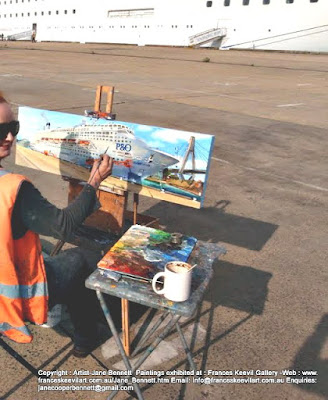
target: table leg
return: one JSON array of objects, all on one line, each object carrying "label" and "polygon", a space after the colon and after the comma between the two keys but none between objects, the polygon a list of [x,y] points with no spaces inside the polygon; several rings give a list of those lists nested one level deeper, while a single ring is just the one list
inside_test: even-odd
[{"label": "table leg", "polygon": [[[143,354],[138,360],[132,369],[132,376],[135,372],[144,362],[156,348],[161,341],[165,338],[173,327],[179,320],[182,316],[173,316],[172,318],[166,327],[160,335],[156,338],[152,344],[148,346],[148,347]],[[106,399],[108,400],[112,399],[118,392],[119,391],[113,391],[109,397]],[[118,385],[121,386],[123,385]]]},{"label": "table leg", "polygon": [[196,371],[196,366],[192,358],[191,352],[188,346],[182,331],[180,326],[178,322],[176,324],[176,328],[178,332],[186,354],[191,368],[192,368],[193,371]]},{"label": "table leg", "polygon": [[[114,323],[112,319],[109,311],[102,294],[99,290],[96,290],[96,293],[108,324],[114,337],[116,343],[120,352],[124,363],[127,370],[133,371],[133,370],[129,360],[125,352],[121,341],[117,331]],[[135,382],[134,381],[133,386],[139,400],[144,400],[139,385]],[[117,391],[114,391],[108,398],[108,399],[112,398],[116,395]]]},{"label": "table leg", "polygon": [[132,358],[135,354],[137,354],[139,350],[143,344],[157,329],[170,313],[168,310],[167,312],[163,313],[156,323],[154,325],[141,339],[139,343],[134,350],[132,354]]},{"label": "table leg", "polygon": [[174,316],[170,321],[161,334],[155,339],[153,343],[148,346],[143,355],[144,356],[141,356],[133,367],[133,371],[140,367],[143,363],[150,355],[156,348],[159,344],[168,334],[181,317],[182,316]]}]

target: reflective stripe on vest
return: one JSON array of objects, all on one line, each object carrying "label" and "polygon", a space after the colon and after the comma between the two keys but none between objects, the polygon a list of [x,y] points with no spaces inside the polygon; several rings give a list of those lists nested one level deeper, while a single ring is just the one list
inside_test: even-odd
[{"label": "reflective stripe on vest", "polygon": [[17,342],[22,343],[28,343],[31,341],[30,339],[32,336],[29,330],[25,325],[16,327],[13,327],[7,323],[4,323],[0,324],[0,331],[5,335],[10,338],[14,335],[16,339]]},{"label": "reflective stripe on vest", "polygon": [[14,329],[19,331],[24,335],[30,336],[31,335],[29,330],[25,325],[17,327],[14,327],[7,323],[0,323],[0,331],[5,332]]},{"label": "reflective stripe on vest", "polygon": [[0,296],[5,296],[5,297],[13,299],[17,297],[17,293],[19,293],[19,297],[22,298],[28,299],[37,296],[44,296],[47,292],[47,286],[43,283],[38,283],[31,285],[11,285],[1,284],[0,282]]}]

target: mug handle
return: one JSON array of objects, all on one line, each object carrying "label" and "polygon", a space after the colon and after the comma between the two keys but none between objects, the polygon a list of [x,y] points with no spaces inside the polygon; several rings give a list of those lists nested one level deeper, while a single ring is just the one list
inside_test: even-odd
[{"label": "mug handle", "polygon": [[152,287],[155,292],[155,293],[159,294],[163,294],[164,292],[164,286],[163,289],[158,290],[156,287],[156,283],[159,277],[160,278],[162,276],[164,277],[165,276],[165,272],[160,272],[156,274],[153,278],[152,283]]}]

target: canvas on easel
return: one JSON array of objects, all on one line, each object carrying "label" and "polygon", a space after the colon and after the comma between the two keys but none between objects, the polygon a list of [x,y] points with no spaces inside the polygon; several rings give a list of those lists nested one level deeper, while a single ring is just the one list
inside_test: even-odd
[{"label": "canvas on easel", "polygon": [[214,144],[214,136],[212,135],[177,130],[93,117],[88,114],[84,116],[19,106],[19,117],[21,128],[17,139],[16,160],[17,164],[76,179],[87,180],[91,164],[102,154],[107,154],[114,159],[113,174],[102,183],[112,190],[125,190],[158,199],[196,208],[202,207],[204,200],[211,156]]}]

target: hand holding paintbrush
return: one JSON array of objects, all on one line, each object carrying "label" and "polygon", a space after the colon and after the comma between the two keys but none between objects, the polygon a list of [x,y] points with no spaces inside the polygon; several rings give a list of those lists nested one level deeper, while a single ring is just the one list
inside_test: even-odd
[{"label": "hand holding paintbrush", "polygon": [[88,181],[88,183],[96,189],[98,189],[102,181],[111,175],[113,166],[113,159],[106,154],[102,154],[99,160],[95,160],[90,173],[90,177]]}]

